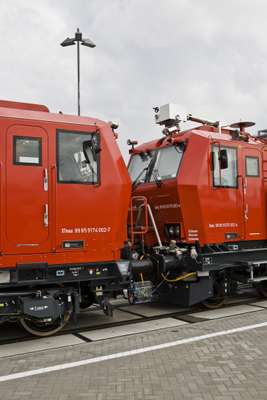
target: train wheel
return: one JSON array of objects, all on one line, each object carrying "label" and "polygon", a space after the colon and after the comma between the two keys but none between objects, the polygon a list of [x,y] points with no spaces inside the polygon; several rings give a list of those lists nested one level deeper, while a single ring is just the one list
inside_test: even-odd
[{"label": "train wheel", "polygon": [[71,315],[71,311],[65,313],[65,315],[63,319],[58,319],[52,322],[47,323],[43,320],[38,320],[23,318],[19,319],[22,326],[26,331],[35,336],[44,337],[50,336],[60,331],[67,324],[69,320]]},{"label": "train wheel", "polygon": [[213,292],[213,296],[203,301],[202,303],[206,308],[211,309],[215,309],[219,308],[225,303],[226,297],[226,289],[225,285],[226,281],[225,279],[225,275],[223,271],[220,272],[220,273],[215,276],[214,275]]},{"label": "train wheel", "polygon": [[219,308],[223,305],[225,301],[225,297],[218,296],[214,296],[210,298],[209,298],[202,302],[202,303],[206,308],[211,309],[215,309]]}]

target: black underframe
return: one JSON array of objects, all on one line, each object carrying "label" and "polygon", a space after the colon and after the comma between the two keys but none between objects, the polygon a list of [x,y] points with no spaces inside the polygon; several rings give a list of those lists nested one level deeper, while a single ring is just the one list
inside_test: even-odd
[{"label": "black underframe", "polygon": [[[267,265],[267,241],[249,241],[247,242],[235,242],[227,243],[219,245],[211,245],[199,248],[199,258],[200,264],[198,267],[199,270],[206,271],[213,271],[224,268],[230,268],[244,266],[248,265],[250,263],[255,263],[259,262],[264,263],[265,260]],[[238,250],[232,250],[228,248],[234,245],[238,246]]]},{"label": "black underframe", "polygon": [[[31,288],[44,286],[44,288],[50,285],[61,284],[61,285],[72,284],[88,283],[92,287],[101,286],[105,287],[105,290],[114,290],[114,285],[117,287],[125,286],[128,280],[123,278],[115,262],[111,262],[109,263],[101,263],[87,264],[49,265],[45,263],[40,263],[17,265],[16,268],[8,268],[11,274],[11,281],[8,283],[0,284],[0,295],[8,290],[20,287],[26,287],[30,286]],[[29,277],[31,279],[25,279],[25,275]],[[60,272],[63,274],[56,275]]]}]

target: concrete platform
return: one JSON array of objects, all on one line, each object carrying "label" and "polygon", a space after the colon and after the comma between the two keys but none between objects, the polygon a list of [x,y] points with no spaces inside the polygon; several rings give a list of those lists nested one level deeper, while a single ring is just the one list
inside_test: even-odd
[{"label": "concrete platform", "polygon": [[163,319],[155,320],[143,322],[139,322],[134,324],[130,324],[122,326],[97,330],[93,330],[88,332],[82,332],[82,336],[94,341],[129,335],[146,332],[150,332],[156,330],[163,329],[180,326],[181,326],[187,323],[173,318],[165,318]]},{"label": "concrete platform", "polygon": [[251,305],[259,307],[267,308],[267,300],[261,300],[263,301],[259,301],[252,303],[251,304]]},{"label": "concrete platform", "polygon": [[2,345],[0,347],[0,358],[13,356],[16,355],[25,354],[47,350],[66,347],[75,345],[83,343],[84,341],[75,336],[66,334],[66,335],[59,336],[47,338],[40,338],[42,339],[37,338],[32,340],[27,340],[27,341],[10,344]]},{"label": "concrete platform", "polygon": [[104,325],[102,326],[112,323],[117,323],[127,321],[136,320],[142,317],[130,314],[126,311],[121,310],[119,309],[115,309],[112,317],[105,315],[102,310],[97,310],[79,313],[76,324],[73,320],[63,329],[66,331],[73,329],[77,329],[90,328],[95,326]]},{"label": "concrete platform", "polygon": [[186,308],[173,305],[167,305],[156,303],[145,303],[143,304],[129,305],[121,307],[118,308],[126,312],[133,313],[140,316],[149,318],[164,315],[177,313],[185,311],[189,310]]},{"label": "concrete platform", "polygon": [[206,319],[216,319],[221,318],[238,315],[245,314],[252,312],[262,311],[262,308],[256,306],[250,305],[236,305],[238,306],[227,307],[214,310],[201,311],[201,312],[189,314],[190,316],[203,318]]}]

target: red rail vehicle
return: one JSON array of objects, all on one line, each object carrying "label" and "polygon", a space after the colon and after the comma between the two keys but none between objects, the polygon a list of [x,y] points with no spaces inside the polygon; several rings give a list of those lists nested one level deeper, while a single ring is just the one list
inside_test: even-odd
[{"label": "red rail vehicle", "polygon": [[[267,177],[267,147],[266,134],[255,137],[246,132],[246,128],[254,124],[249,122],[240,122],[222,128],[219,123],[206,121],[178,112],[174,105],[166,105],[155,109],[155,119],[158,124],[164,125],[163,136],[159,139],[133,147],[136,143],[129,141],[132,146],[129,170],[133,183],[134,195],[131,213],[132,225],[131,241],[136,247],[132,263],[135,282],[132,289],[132,297],[138,299],[138,294],[146,293],[148,298],[153,290],[160,294],[162,299],[182,305],[191,305],[202,301],[209,307],[216,307],[222,304],[226,295],[235,290],[239,282],[250,283],[258,288],[263,295],[267,295],[267,217],[266,213]],[[202,125],[180,132],[179,123],[186,120],[198,122]]]},{"label": "red rail vehicle", "polygon": [[97,119],[50,113],[46,106],[34,104],[0,101],[0,322],[8,320],[20,320],[25,329],[34,334],[42,336],[51,334],[62,328],[72,313],[77,313],[82,308],[88,307],[92,302],[98,301],[106,313],[112,312],[107,296],[127,286],[129,261],[121,259],[121,250],[127,236],[126,221],[131,188],[130,179],[110,125]]}]

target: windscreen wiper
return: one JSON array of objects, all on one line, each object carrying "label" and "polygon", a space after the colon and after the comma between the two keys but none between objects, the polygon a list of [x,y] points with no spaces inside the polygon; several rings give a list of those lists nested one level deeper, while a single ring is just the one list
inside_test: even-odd
[{"label": "windscreen wiper", "polygon": [[154,182],[156,183],[157,187],[161,187],[162,186],[162,182],[157,169],[155,169],[154,171],[153,169],[153,174]]},{"label": "windscreen wiper", "polygon": [[148,171],[150,163],[151,163],[151,160],[149,164],[146,168],[145,166],[138,175],[136,179],[134,180],[132,184],[132,188],[135,189],[141,182],[139,180],[145,171]]}]

